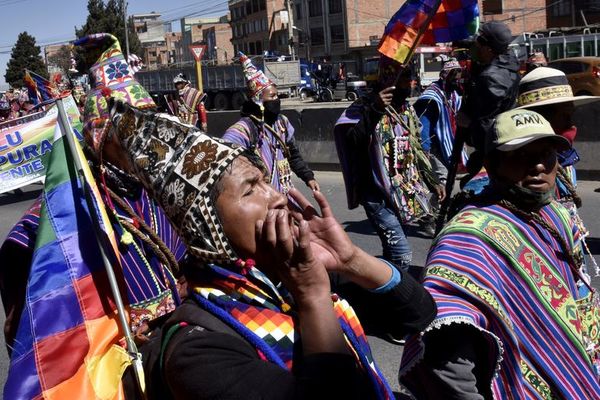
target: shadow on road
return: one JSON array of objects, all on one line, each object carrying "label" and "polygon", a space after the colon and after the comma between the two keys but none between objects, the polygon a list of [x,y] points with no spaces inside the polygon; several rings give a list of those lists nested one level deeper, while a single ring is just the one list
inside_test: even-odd
[{"label": "shadow on road", "polygon": [[[345,231],[349,233],[354,233],[366,235],[376,235],[376,233],[368,219],[366,219],[359,221],[346,221],[341,223]],[[423,232],[422,227],[417,225],[403,225],[403,230],[406,236],[427,239],[431,239],[431,236]]]},{"label": "shadow on road", "polygon": [[376,234],[371,224],[368,219],[365,219],[360,221],[346,221],[341,223],[345,231],[351,233],[355,233],[367,235],[374,235]]},{"label": "shadow on road", "polygon": [[38,189],[26,191],[25,192],[18,189],[14,191],[8,192],[0,195],[0,206],[36,199],[42,191],[43,186]]},{"label": "shadow on road", "polygon": [[588,237],[585,241],[592,255],[600,255],[600,238]]}]

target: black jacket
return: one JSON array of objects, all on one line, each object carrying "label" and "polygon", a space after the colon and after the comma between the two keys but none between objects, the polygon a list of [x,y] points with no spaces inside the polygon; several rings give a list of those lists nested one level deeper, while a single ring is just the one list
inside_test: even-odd
[{"label": "black jacket", "polygon": [[[188,324],[176,332],[165,347],[163,376],[174,398],[181,399],[321,399],[369,399],[374,397],[372,386],[351,355],[326,353],[302,356],[301,342],[295,343],[294,371],[290,372],[260,358],[252,345],[238,333],[199,306],[195,301],[189,299],[176,310],[162,331],[167,332],[169,327],[184,321]],[[379,329],[397,336],[422,330],[432,321],[436,314],[436,306],[428,292],[408,274],[403,274],[401,282],[389,292],[382,294],[373,294],[348,284],[339,290],[352,304],[362,303],[362,307],[355,308],[360,319],[368,320],[370,324],[377,325]]]},{"label": "black jacket", "polygon": [[511,49],[498,56],[478,74],[472,80],[467,92],[465,111],[471,119],[469,130],[472,144],[477,150],[483,150],[485,133],[491,128],[495,116],[514,107],[518,93],[518,86],[520,79],[519,72],[519,62]]}]

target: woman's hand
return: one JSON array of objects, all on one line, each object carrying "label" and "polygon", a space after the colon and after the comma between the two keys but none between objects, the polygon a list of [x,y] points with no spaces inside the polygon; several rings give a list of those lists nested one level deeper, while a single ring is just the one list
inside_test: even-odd
[{"label": "woman's hand", "polygon": [[348,264],[355,254],[356,249],[349,237],[335,218],[329,204],[324,195],[320,192],[312,192],[313,196],[320,208],[320,215],[306,198],[296,189],[293,189],[287,194],[299,205],[300,211],[289,211],[296,221],[306,221],[310,229],[310,239],[311,249],[314,256],[322,262],[328,271],[333,271],[344,272],[344,267]]},{"label": "woman's hand", "polygon": [[300,211],[290,211],[295,220],[307,222],[310,229],[310,246],[315,257],[320,260],[328,271],[340,273],[363,288],[371,289],[376,288],[388,282],[392,274],[391,268],[382,261],[368,254],[353,244],[344,230],[334,217],[331,209],[324,195],[320,192],[312,192],[321,212],[320,216],[307,199],[296,189],[293,189],[287,194],[300,206]]},{"label": "woman's hand", "polygon": [[328,298],[330,293],[330,284],[326,269],[321,261],[313,255],[310,240],[311,236],[308,222],[301,219],[296,227],[292,225],[290,216],[288,211],[283,209],[268,210],[265,221],[257,221],[256,231],[258,240],[262,242],[263,248],[271,253],[272,262],[271,269],[276,272],[283,283],[292,294],[296,302],[303,303],[311,301],[317,298]]}]

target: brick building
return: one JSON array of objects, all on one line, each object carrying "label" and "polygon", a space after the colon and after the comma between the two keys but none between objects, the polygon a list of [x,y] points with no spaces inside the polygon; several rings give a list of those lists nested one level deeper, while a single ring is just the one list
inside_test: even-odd
[{"label": "brick building", "polygon": [[547,25],[548,0],[479,0],[480,20],[482,23],[494,20],[504,22],[511,29],[512,34],[516,36],[526,32],[533,32],[546,29]]},{"label": "brick building", "polygon": [[549,6],[548,9],[547,24],[549,28],[581,26],[600,23],[600,0],[556,0],[547,2]]},{"label": "brick building", "polygon": [[225,63],[227,58],[233,57],[233,46],[231,42],[231,31],[229,15],[219,17],[189,18],[181,18],[181,30],[182,34],[181,47],[181,51],[183,55],[183,61],[190,62],[194,60],[189,48],[190,45],[197,44],[207,44],[207,52],[202,60],[212,60],[218,63]]},{"label": "brick building", "polygon": [[265,50],[285,54],[289,54],[288,39],[288,17],[284,0],[229,0],[229,7],[231,18],[232,41],[234,53],[241,51],[249,55],[255,55],[262,54]]},{"label": "brick building", "polygon": [[180,61],[181,57],[181,52],[179,44],[181,37],[181,33],[175,32],[171,32],[170,25],[161,20],[161,14],[152,12],[148,14],[138,14],[131,17],[137,34],[142,46],[143,54],[139,55],[148,69],[155,69],[165,67],[170,64]]},{"label": "brick building", "polygon": [[403,0],[359,0],[355,1],[341,0],[295,0],[293,9],[294,31],[298,54],[304,58],[317,61],[345,62],[349,73],[361,71],[365,59],[377,55],[376,48],[383,33],[386,24],[396,11],[402,6]]},{"label": "brick building", "polygon": [[234,49],[232,42],[232,30],[228,20],[227,22],[216,24],[202,30],[203,43],[207,45],[206,55],[204,56],[204,60],[211,60],[217,64],[227,64],[235,56]]}]

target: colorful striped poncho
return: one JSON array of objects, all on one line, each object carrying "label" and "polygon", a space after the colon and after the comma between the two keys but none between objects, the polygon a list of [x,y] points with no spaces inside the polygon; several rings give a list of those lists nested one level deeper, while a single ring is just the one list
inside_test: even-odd
[{"label": "colorful striped poncho", "polygon": [[[368,139],[368,149],[358,149],[348,140],[347,131],[359,122],[366,110],[367,105],[360,100],[349,107],[340,117],[336,123],[334,133],[337,150],[345,183],[349,209],[355,208],[360,203],[360,197],[366,193],[359,193],[359,187],[357,168],[369,168],[372,172],[372,181],[394,208],[402,223],[410,222],[431,214],[428,186],[436,184],[430,163],[420,144],[420,122],[412,106],[406,101],[398,112],[390,106],[386,113],[382,115]],[[370,165],[356,165],[360,156],[356,153],[364,151],[368,152]]]},{"label": "colorful striped poncho", "polygon": [[[448,99],[441,86],[440,80],[431,84],[423,93],[417,101],[433,102],[437,107],[439,114],[435,127],[435,134],[437,137],[444,165],[449,167],[451,163],[451,159],[456,129],[456,114],[460,108],[462,101],[461,96],[454,90]],[[466,166],[467,156],[466,152],[464,149],[461,155],[462,164]]]},{"label": "colorful striped poncho", "polygon": [[[127,304],[129,308],[131,329],[135,332],[143,323],[165,314],[173,310],[179,300],[175,288],[176,282],[172,275],[148,246],[141,240],[132,235],[122,226],[114,223],[114,228],[118,238],[131,237],[131,240],[121,241],[121,263],[123,267],[122,275],[127,292]],[[186,249],[185,245],[173,229],[163,212],[143,189],[133,195],[122,197],[123,201],[148,225],[165,244],[178,260],[182,259]],[[24,254],[33,251],[38,231],[40,212],[40,199],[37,199],[33,205],[15,225],[7,236],[6,241],[15,243],[23,249]],[[4,268],[18,269],[25,271],[29,269],[29,265],[24,265],[27,261],[27,257],[23,257],[9,264],[5,264]],[[114,204],[115,212],[119,217],[131,221],[130,215],[119,205]],[[26,282],[14,282],[15,286]],[[19,303],[24,299],[13,299]]]},{"label": "colorful striped poncho", "polygon": [[226,141],[236,144],[248,149],[254,149],[257,154],[261,159],[269,174],[271,184],[278,191],[282,193],[286,193],[294,187],[291,180],[291,175],[292,171],[288,160],[285,154],[288,150],[284,148],[284,144],[292,140],[295,130],[285,115],[280,114],[277,120],[272,127],[279,134],[279,140],[275,138],[272,132],[266,128],[259,129],[256,124],[250,117],[243,117],[226,131],[222,138]]},{"label": "colorful striped poncho", "polygon": [[[589,350],[598,343],[598,332],[593,332],[584,317],[574,272],[566,262],[560,245],[547,229],[535,222],[524,221],[502,206],[496,204],[467,207],[448,223],[434,243],[427,262],[428,269],[424,284],[437,303],[438,315],[425,333],[410,338],[404,351],[399,380],[416,395],[427,389],[411,379],[411,375],[419,372],[429,334],[434,331],[441,333],[453,324],[465,324],[473,326],[490,347],[486,349],[474,349],[479,354],[489,356],[488,365],[477,365],[478,370],[492,371],[493,378],[488,382],[477,382],[484,387],[490,387],[495,399],[600,399],[600,387]],[[554,201],[540,210],[541,217],[558,231],[574,249],[580,234],[570,221],[567,211]]]},{"label": "colorful striped poncho", "polygon": [[[252,345],[263,359],[291,372],[302,333],[296,330],[297,313],[291,305],[293,300],[284,287],[277,288],[258,268],[252,266],[242,267],[241,274],[213,264],[210,264],[200,270],[195,278],[204,284],[193,289],[194,297],[199,306],[218,318],[237,332]],[[333,307],[349,348],[370,384],[371,399],[390,400],[394,398],[393,392],[373,359],[368,341],[362,326],[350,304],[336,295],[332,295]]]}]

